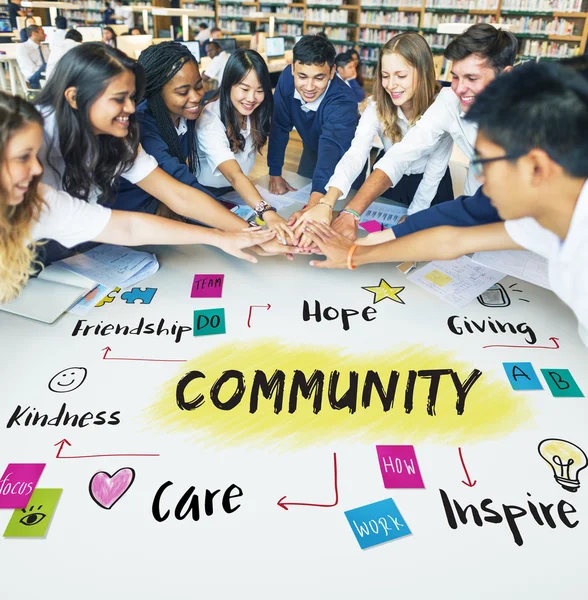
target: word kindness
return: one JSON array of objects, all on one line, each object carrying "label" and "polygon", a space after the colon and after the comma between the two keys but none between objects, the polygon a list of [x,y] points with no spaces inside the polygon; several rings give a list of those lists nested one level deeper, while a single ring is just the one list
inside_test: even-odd
[{"label": "word kindness", "polygon": [[[380,400],[384,413],[393,409],[401,373],[393,369],[388,374],[385,386],[379,372],[367,370],[360,387],[360,375],[353,371],[347,373],[344,380],[339,370],[326,373],[317,369],[309,376],[297,369],[287,376],[283,370],[275,370],[270,378],[264,371],[256,370],[252,382],[247,382],[243,372],[236,370],[227,370],[210,386],[209,399],[217,409],[227,411],[236,408],[248,394],[249,413],[254,414],[258,409],[260,397],[267,399],[274,397],[273,412],[279,415],[286,401],[289,414],[296,412],[300,397],[311,400],[313,413],[318,414],[326,401],[333,410],[348,409],[351,414],[357,412],[359,402],[363,409],[370,408],[373,394]],[[464,412],[467,395],[483,373],[475,368],[463,381],[453,369],[408,370],[404,391],[400,391],[404,410],[407,414],[413,412],[415,389],[422,392],[425,384],[427,391],[426,411],[431,417],[436,414],[436,402],[441,382],[444,378],[452,383],[456,396],[455,410],[459,416]],[[178,383],[176,389],[176,403],[181,410],[193,411],[205,403],[207,398],[201,393],[187,392],[188,385],[207,379],[205,374],[199,371],[190,371]]]},{"label": "word kindness", "polygon": [[101,320],[99,324],[91,325],[87,325],[88,321],[84,319],[78,320],[71,334],[72,338],[80,335],[84,337],[89,336],[96,336],[121,335],[125,336],[130,335],[138,335],[174,336],[176,344],[180,342],[184,334],[192,331],[192,327],[185,325],[179,325],[177,321],[171,325],[167,324],[165,319],[161,318],[157,324],[153,323],[146,323],[144,318],[142,317],[136,326],[132,327],[128,325],[114,324],[105,324]]},{"label": "word kindness", "polygon": [[66,403],[63,403],[59,412],[56,416],[38,412],[35,407],[18,405],[11,416],[6,425],[6,429],[15,426],[38,426],[42,427],[51,426],[68,426],[84,428],[90,425],[118,425],[120,422],[119,416],[121,411],[115,411],[108,415],[106,411],[100,411],[96,413],[86,412],[82,414],[70,413],[67,409]]}]

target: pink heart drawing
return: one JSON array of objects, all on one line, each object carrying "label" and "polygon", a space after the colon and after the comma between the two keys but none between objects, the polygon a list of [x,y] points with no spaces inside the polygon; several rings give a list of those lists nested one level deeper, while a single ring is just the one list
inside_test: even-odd
[{"label": "pink heart drawing", "polygon": [[131,468],[121,468],[112,475],[102,471],[96,473],[90,480],[89,490],[91,498],[101,507],[105,509],[111,509],[130,488],[135,478],[135,471]]}]

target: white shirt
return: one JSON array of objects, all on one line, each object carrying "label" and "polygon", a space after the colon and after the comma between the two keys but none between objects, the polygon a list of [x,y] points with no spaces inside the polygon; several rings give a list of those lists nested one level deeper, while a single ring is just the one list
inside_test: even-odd
[{"label": "white shirt", "polygon": [[306,102],[295,88],[294,91],[294,99],[301,101],[301,110],[304,112],[316,112],[326,95],[329,88],[331,84],[330,80],[323,94],[313,101],[311,102]]},{"label": "white shirt", "polygon": [[67,30],[60,29],[56,29],[51,35],[52,36],[47,36],[47,40],[49,44],[52,53],[54,47],[62,44],[65,40],[65,35],[67,34]]},{"label": "white shirt", "polygon": [[[448,133],[470,161],[474,159],[474,146],[477,135],[477,125],[465,120],[458,98],[450,88],[443,88],[433,103],[415,125],[406,135],[401,142],[392,146],[385,155],[374,167],[384,171],[395,186],[413,162],[419,158],[426,152],[430,153],[444,134]],[[481,184],[476,179],[472,169],[469,168],[464,190],[466,195],[473,195]]]},{"label": "white shirt", "polygon": [[[65,168],[64,160],[60,150],[57,127],[53,110],[48,107],[37,107],[44,118],[44,131],[43,142],[38,157],[44,168],[42,179],[44,183],[58,190],[63,190],[62,179]],[[122,177],[136,185],[158,167],[157,160],[139,147],[139,152],[132,167],[123,173]],[[88,202],[95,204],[98,199],[97,190],[92,190]]]},{"label": "white shirt", "polygon": [[208,27],[198,33],[196,36],[195,40],[201,43],[201,44],[209,40],[211,36],[211,31]]},{"label": "white shirt", "polygon": [[41,56],[41,46],[30,38],[25,42],[17,45],[16,52],[16,57],[18,65],[24,76],[28,80],[40,69],[44,62]]},{"label": "white shirt", "polygon": [[104,230],[110,219],[112,211],[102,206],[85,202],[74,198],[65,192],[58,191],[44,184],[40,184],[38,190],[45,200],[38,222],[33,224],[31,233],[32,241],[43,239],[52,239],[69,248],[86,241],[93,240]]},{"label": "white shirt", "polygon": [[71,39],[64,39],[61,43],[52,45],[51,50],[49,57],[47,61],[47,65],[45,73],[47,78],[48,78],[57,64],[61,57],[65,55],[68,51],[80,44]]},{"label": "white shirt", "polygon": [[[336,187],[343,193],[341,198],[345,198],[349,192],[354,181],[360,174],[369,158],[375,136],[379,137],[386,153],[394,145],[393,141],[384,135],[382,124],[379,120],[375,101],[371,99],[363,112],[350,147],[338,163],[333,175],[326,186],[327,191],[330,187]],[[449,134],[443,134],[431,149],[427,149],[415,160],[409,164],[404,174],[423,174],[423,178],[408,209],[409,215],[429,207],[436,194],[439,183],[446,171],[452,151],[453,141]],[[398,107],[398,124],[404,138],[409,130],[409,123],[402,110]]]},{"label": "white shirt", "polygon": [[548,278],[551,289],[572,309],[579,321],[579,334],[584,344],[588,347],[588,181],[583,187],[577,202],[566,238],[562,241],[555,233],[542,227],[534,218],[529,217],[505,222],[505,227],[508,234],[517,244],[548,259]]},{"label": "white shirt", "polygon": [[204,72],[204,74],[213,79],[217,80],[219,85],[220,85],[226,64],[229,58],[229,54],[225,51],[221,51],[219,54],[212,59],[209,65]]},{"label": "white shirt", "polygon": [[118,4],[114,9],[115,13],[114,13],[118,20],[122,20],[124,24],[130,28],[134,27],[134,14],[130,7],[122,5],[118,6]]},{"label": "white shirt", "polygon": [[225,127],[220,117],[220,104],[217,100],[207,104],[197,122],[197,144],[200,169],[198,176],[199,183],[206,186],[223,187],[231,185],[218,169],[219,165],[228,160],[236,160],[244,174],[248,175],[254,166],[256,155],[252,138],[250,134],[250,119],[247,117],[247,129],[240,131],[245,140],[245,147],[243,151],[234,154],[231,150]]}]

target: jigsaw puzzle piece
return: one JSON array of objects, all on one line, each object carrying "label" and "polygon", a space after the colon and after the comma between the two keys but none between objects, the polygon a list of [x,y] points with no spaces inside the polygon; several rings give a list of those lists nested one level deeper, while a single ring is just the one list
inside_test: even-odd
[{"label": "jigsaw puzzle piece", "polygon": [[143,304],[150,304],[158,288],[141,288],[133,287],[131,290],[126,292],[121,295],[121,298],[126,301],[127,304],[132,304],[138,301]]},{"label": "jigsaw puzzle piece", "polygon": [[102,299],[97,303],[96,303],[95,307],[100,307],[107,303],[112,303],[116,296],[120,291],[120,287],[116,287],[105,297]]}]

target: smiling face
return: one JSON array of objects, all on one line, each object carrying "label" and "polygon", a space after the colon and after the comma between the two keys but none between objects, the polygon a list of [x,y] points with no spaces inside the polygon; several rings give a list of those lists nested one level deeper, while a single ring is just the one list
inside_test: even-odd
[{"label": "smiling face", "polygon": [[251,69],[242,81],[231,87],[230,98],[232,104],[239,114],[246,117],[252,114],[259,105],[263,102],[265,95],[263,88],[255,71]]},{"label": "smiling face", "polygon": [[112,78],[102,95],[91,105],[89,112],[89,119],[95,135],[109,135],[120,138],[127,136],[129,125],[129,116],[135,112],[135,75],[130,71],[126,71]]},{"label": "smiling face", "polygon": [[164,102],[173,122],[177,127],[180,117],[184,117],[188,120],[194,120],[198,118],[201,110],[200,104],[204,93],[202,79],[198,67],[195,62],[189,60],[176,74],[173,78],[164,85],[161,92]]},{"label": "smiling face", "polygon": [[56,374],[49,382],[48,386],[51,391],[58,393],[64,393],[73,391],[82,385],[87,375],[87,369],[83,367],[70,367]]},{"label": "smiling face", "polygon": [[312,102],[320,97],[326,90],[330,81],[333,77],[335,72],[335,67],[329,67],[328,62],[321,65],[312,64],[308,65],[296,61],[292,66],[292,70],[295,88],[306,103]]},{"label": "smiling face", "polygon": [[382,60],[381,79],[383,88],[390,97],[394,105],[408,109],[412,107],[412,101],[417,85],[417,70],[399,54],[394,52],[383,55]]},{"label": "smiling face", "polygon": [[42,173],[42,167],[37,157],[43,138],[43,129],[38,123],[27,123],[24,127],[17,131],[10,139],[6,145],[4,153],[4,162],[1,175],[2,186],[8,196],[8,205],[16,205],[21,203],[33,178]]},{"label": "smiling face", "polygon": [[451,71],[452,78],[451,87],[455,94],[458,96],[462,110],[466,113],[475,100],[476,96],[482,92],[486,86],[494,80],[496,76],[495,72],[492,68],[488,66],[486,58],[476,54],[472,54],[464,59],[459,61],[454,62]]}]

